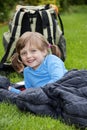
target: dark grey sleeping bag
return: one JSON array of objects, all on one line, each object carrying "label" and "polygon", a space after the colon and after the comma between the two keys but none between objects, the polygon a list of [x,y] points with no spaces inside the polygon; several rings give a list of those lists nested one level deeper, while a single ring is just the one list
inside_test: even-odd
[{"label": "dark grey sleeping bag", "polygon": [[11,103],[15,103],[20,110],[23,110],[31,112],[38,115],[45,115],[53,117],[58,119],[60,117],[67,123],[77,125],[81,127],[87,127],[87,70],[71,70],[60,80],[54,83],[49,84],[39,88],[30,88],[23,91],[19,94],[14,94],[10,92],[5,89],[0,89],[0,100],[2,101],[6,100],[6,101],[10,100]]}]

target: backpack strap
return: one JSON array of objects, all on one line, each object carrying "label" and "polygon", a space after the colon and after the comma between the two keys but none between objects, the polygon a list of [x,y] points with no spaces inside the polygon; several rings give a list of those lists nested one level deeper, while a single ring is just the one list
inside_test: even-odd
[{"label": "backpack strap", "polygon": [[51,14],[48,10],[43,10],[38,12],[40,13],[42,19],[43,33],[43,34],[49,42],[49,43],[54,44],[54,39],[53,35],[54,37],[53,32],[53,23],[52,19]]},{"label": "backpack strap", "polygon": [[64,27],[62,21],[62,20],[59,13],[58,12],[58,17],[59,19],[62,32],[62,35],[64,35]]},{"label": "backpack strap", "polygon": [[[53,8],[49,8],[51,9],[44,10],[46,9],[39,11],[42,21],[43,30],[43,34],[47,39],[49,42],[49,43],[53,44],[57,44],[59,43],[55,41],[59,41],[60,36],[63,35],[64,35],[64,29],[62,21],[60,16],[58,13],[58,17],[56,14]],[[57,22],[59,21],[57,20],[59,20],[61,28],[62,29],[58,29],[60,28]]]},{"label": "backpack strap", "polygon": [[[17,13],[16,11],[14,18],[12,22],[13,22],[12,25],[11,30],[11,34],[10,41],[9,41],[7,49],[2,59],[1,58],[0,67],[3,66],[3,62],[4,64],[6,60],[9,59],[9,58],[13,53],[15,46],[16,45],[12,42],[14,42],[16,38],[20,36],[20,34],[21,30],[20,32],[21,21],[23,17],[24,13],[21,13],[20,9]],[[17,26],[20,25],[19,27]],[[16,34],[16,32],[17,32],[17,33]]]},{"label": "backpack strap", "polygon": [[[64,35],[64,28],[61,17],[60,16],[59,11],[57,16],[57,14],[53,8],[49,6],[51,5],[50,4],[46,4],[45,7],[46,10],[49,9],[49,8],[54,10],[55,14],[55,18],[56,20],[58,17],[58,20],[59,20],[62,32],[62,35]],[[56,17],[57,17],[57,18],[56,18]]]}]

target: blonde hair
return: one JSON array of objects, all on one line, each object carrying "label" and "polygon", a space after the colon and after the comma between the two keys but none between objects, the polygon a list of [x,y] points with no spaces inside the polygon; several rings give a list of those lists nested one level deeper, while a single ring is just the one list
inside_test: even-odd
[{"label": "blonde hair", "polygon": [[27,42],[29,42],[29,43],[31,47],[34,46],[40,50],[41,51],[47,50],[47,55],[49,52],[49,44],[45,37],[41,34],[37,32],[26,32],[23,34],[22,35],[17,42],[16,47],[16,51],[20,56],[20,50],[24,48]]}]

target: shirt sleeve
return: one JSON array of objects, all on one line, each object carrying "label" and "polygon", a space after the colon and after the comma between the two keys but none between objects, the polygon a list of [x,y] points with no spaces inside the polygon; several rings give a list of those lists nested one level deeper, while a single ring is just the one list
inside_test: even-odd
[{"label": "shirt sleeve", "polygon": [[61,59],[53,55],[49,57],[47,62],[48,70],[49,75],[51,79],[48,83],[52,83],[60,79],[64,76],[66,70],[63,62]]},{"label": "shirt sleeve", "polygon": [[8,91],[12,91],[11,92],[19,94],[19,93],[22,91],[15,88],[11,87],[12,88]]}]

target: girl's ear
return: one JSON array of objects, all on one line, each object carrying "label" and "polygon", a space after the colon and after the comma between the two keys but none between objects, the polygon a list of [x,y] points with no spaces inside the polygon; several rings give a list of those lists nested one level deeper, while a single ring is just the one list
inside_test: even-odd
[{"label": "girl's ear", "polygon": [[11,59],[12,66],[16,72],[21,73],[23,71],[24,67],[24,66],[18,54],[19,53],[14,53],[14,54]]},{"label": "girl's ear", "polygon": [[56,45],[52,45],[51,48],[52,54],[53,54],[59,57],[60,59],[61,57],[61,52],[58,46]]}]

